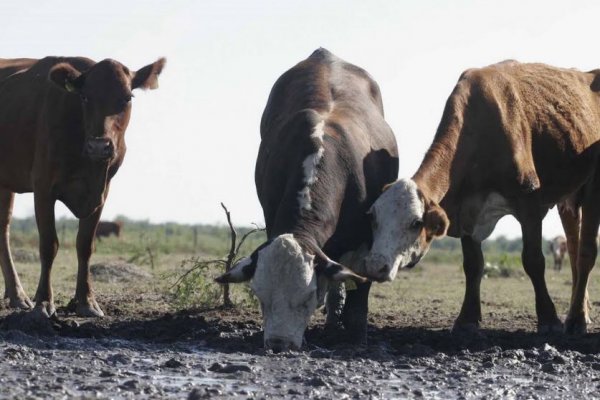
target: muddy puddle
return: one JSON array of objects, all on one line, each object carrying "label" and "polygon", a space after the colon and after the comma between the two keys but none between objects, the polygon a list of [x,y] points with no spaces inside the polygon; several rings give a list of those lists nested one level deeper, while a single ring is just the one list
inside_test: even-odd
[{"label": "muddy puddle", "polygon": [[524,331],[485,330],[473,335],[453,335],[447,330],[373,325],[369,331],[370,341],[368,346],[353,346],[344,341],[344,332],[324,331],[318,322],[307,331],[307,343],[302,351],[279,354],[272,354],[261,349],[262,337],[256,314],[214,311],[151,315],[138,319],[104,319],[99,321],[79,320],[65,316],[53,322],[51,332],[45,327],[38,332],[14,330],[4,317],[0,331],[1,386],[0,398],[38,399],[57,398],[127,399],[134,398],[187,398],[191,399],[212,398],[380,399],[395,398],[460,399],[482,398],[491,399],[581,399],[600,398],[600,371],[599,336],[596,332],[582,337],[544,336]]}]

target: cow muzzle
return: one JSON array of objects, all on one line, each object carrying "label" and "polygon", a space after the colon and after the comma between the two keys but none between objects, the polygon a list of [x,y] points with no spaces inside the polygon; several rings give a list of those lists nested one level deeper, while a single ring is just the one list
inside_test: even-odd
[{"label": "cow muzzle", "polygon": [[299,348],[290,340],[284,338],[278,337],[273,337],[265,340],[264,344],[266,349],[270,350],[274,353],[278,353],[283,352],[290,350],[298,350]]},{"label": "cow muzzle", "polygon": [[84,155],[88,157],[94,161],[105,161],[110,159],[114,157],[115,151],[113,143],[110,139],[106,138],[90,138],[86,140],[84,147]]},{"label": "cow muzzle", "polygon": [[365,264],[366,276],[370,279],[379,282],[392,281],[392,276],[393,262],[386,257],[382,255],[378,254],[368,256],[365,260]]}]

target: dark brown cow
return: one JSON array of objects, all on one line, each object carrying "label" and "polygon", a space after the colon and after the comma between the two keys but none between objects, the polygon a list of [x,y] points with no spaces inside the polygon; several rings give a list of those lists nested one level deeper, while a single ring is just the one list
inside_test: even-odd
[{"label": "dark brown cow", "polygon": [[463,305],[455,324],[456,328],[478,326],[481,319],[480,288],[484,261],[480,242],[490,235],[499,219],[510,213],[521,223],[523,241],[522,263],[534,286],[539,331],[554,331],[562,326],[548,292],[544,277],[545,263],[542,248],[542,220],[549,208],[558,203],[573,264],[573,298],[566,324],[567,332],[585,331],[587,318],[585,296],[588,278],[597,253],[596,238],[600,216],[600,173],[596,173],[600,132],[600,70],[581,72],[571,69],[560,69],[541,64],[526,64],[510,61],[464,72],[447,102],[436,136],[421,165],[411,179],[401,179],[386,190],[372,208],[375,223],[374,243],[366,264],[370,275],[379,280],[392,280],[398,268],[414,265],[426,252],[433,238],[443,235],[449,225],[448,235],[461,238],[466,279],[466,290]]},{"label": "dark brown cow", "polygon": [[121,233],[123,223],[122,221],[111,222],[107,221],[100,221],[97,227],[95,236],[100,240],[103,237],[109,237],[110,235],[114,235],[119,238]]},{"label": "dark brown cow", "polygon": [[35,298],[37,310],[49,316],[55,312],[50,276],[51,269],[58,247],[54,210],[55,202],[60,199],[80,220],[77,238],[78,272],[75,300],[77,314],[83,316],[103,316],[102,312],[95,299],[89,278],[89,259],[92,252],[94,235],[108,191],[110,179],[115,175],[125,156],[124,134],[130,118],[132,89],[156,89],[157,79],[166,61],[161,59],[135,72],[116,61],[107,59],[97,63],[87,58],[75,57],[47,57],[42,59],[0,60],[0,232],[0,261],[5,282],[5,294],[11,307],[28,308],[33,305],[22,288],[10,254],[9,245],[9,226],[15,193],[33,192],[40,244],[41,274]]},{"label": "dark brown cow", "polygon": [[[341,318],[343,324],[355,341],[366,341],[369,283],[333,260],[342,260],[360,273],[366,252],[372,240],[366,212],[385,186],[396,179],[398,170],[398,152],[394,135],[384,118],[382,98],[377,84],[366,71],[341,59],[324,49],[318,49],[310,56],[283,74],[274,85],[261,120],[261,143],[255,169],[255,178],[258,196],[264,212],[268,241],[260,246],[248,257],[241,260],[226,274],[218,278],[218,282],[237,282],[248,280],[262,307],[265,346],[275,351],[300,347],[307,324],[329,282],[351,278],[359,282],[353,291],[349,289]],[[333,302],[328,299],[328,313]]]}]

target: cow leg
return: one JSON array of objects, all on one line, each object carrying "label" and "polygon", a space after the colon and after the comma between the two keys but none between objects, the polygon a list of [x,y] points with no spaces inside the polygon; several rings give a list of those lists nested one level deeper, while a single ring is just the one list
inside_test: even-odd
[{"label": "cow leg", "polygon": [[366,344],[367,340],[367,326],[368,304],[368,297],[371,285],[371,282],[356,284],[356,289],[346,291],[346,299],[343,312],[342,321],[343,325],[350,335],[350,340],[355,343]]},{"label": "cow leg", "polygon": [[6,190],[0,189],[0,265],[2,269],[5,285],[5,291],[4,298],[9,299],[9,307],[13,308],[28,309],[33,307],[33,304],[26,294],[22,286],[11,256],[9,241],[9,229],[12,212],[14,197],[14,193]]},{"label": "cow leg", "polygon": [[325,325],[327,329],[335,329],[340,327],[342,318],[345,296],[345,291],[344,284],[340,282],[330,282],[327,292],[325,305],[326,313],[326,320]]},{"label": "cow leg", "polygon": [[600,190],[594,193],[588,198],[582,208],[582,219],[576,269],[576,280],[574,280],[574,290],[572,294],[571,304],[565,324],[565,332],[573,334],[582,334],[587,332],[587,324],[591,323],[588,312],[588,295],[587,288],[589,275],[594,265],[597,254],[597,240],[598,228],[600,224],[600,211],[596,206],[600,200]]},{"label": "cow leg", "polygon": [[80,219],[76,244],[78,260],[78,266],[77,283],[75,297],[76,315],[84,317],[103,317],[104,313],[98,304],[95,298],[90,279],[89,268],[89,263],[94,247],[94,238],[97,226],[103,209],[101,207],[88,217]]},{"label": "cow leg", "polygon": [[463,256],[463,267],[466,280],[465,294],[460,313],[454,324],[453,331],[471,330],[479,328],[479,323],[482,319],[480,299],[480,286],[483,273],[484,260],[481,246],[481,242],[474,239],[470,236],[462,236],[461,241]]},{"label": "cow leg", "polygon": [[53,294],[51,284],[51,269],[58,250],[58,240],[55,227],[55,216],[54,211],[55,201],[49,197],[35,194],[34,199],[36,220],[39,234],[39,247],[41,266],[41,272],[38,286],[35,297],[35,310],[46,316],[52,316],[55,312],[55,308],[53,302]]},{"label": "cow leg", "polygon": [[540,212],[539,206],[535,204],[526,204],[518,209],[518,218],[521,225],[523,241],[522,262],[525,270],[532,282],[535,291],[536,311],[538,322],[538,333],[544,333],[562,331],[562,324],[557,315],[555,307],[548,292],[544,276],[545,270],[545,261],[542,249],[542,222],[543,216]]},{"label": "cow leg", "polygon": [[[559,205],[558,210],[561,221],[567,240],[567,248],[571,267],[572,277],[572,283],[571,304],[573,303],[578,275],[577,269],[580,233],[581,229],[581,217],[580,210],[573,210]],[[588,298],[587,291],[585,297]]]}]

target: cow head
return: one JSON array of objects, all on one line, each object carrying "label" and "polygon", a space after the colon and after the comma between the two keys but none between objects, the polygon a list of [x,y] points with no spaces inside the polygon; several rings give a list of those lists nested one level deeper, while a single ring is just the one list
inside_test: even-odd
[{"label": "cow head", "polygon": [[85,133],[85,137],[82,154],[93,161],[109,161],[124,153],[124,141],[123,137],[129,121],[131,110],[132,91],[137,88],[146,89],[154,89],[158,87],[158,77],[167,61],[163,58],[135,72],[115,60],[107,59],[97,63],[84,72],[80,72],[68,63],[59,63],[50,70],[49,79],[65,91],[79,96],[83,111],[83,125]]},{"label": "cow head", "polygon": [[365,261],[366,275],[370,278],[377,281],[390,281],[394,279],[399,268],[409,268],[415,265],[427,251],[433,239],[445,235],[449,224],[446,214],[442,208],[432,200],[428,199],[419,191],[416,183],[410,179],[402,179],[385,188],[382,194],[373,205],[369,211],[372,220],[373,238],[373,244],[370,252]]},{"label": "cow head", "polygon": [[278,352],[292,348],[297,349],[301,347],[304,333],[310,318],[325,295],[328,280],[342,281],[350,278],[363,283],[366,279],[357,275],[347,268],[331,260],[319,249],[310,249],[303,245],[291,234],[284,234],[264,243],[249,256],[241,260],[228,272],[216,279],[218,283],[251,281],[250,286],[260,302],[263,317],[264,343],[266,348]]}]

